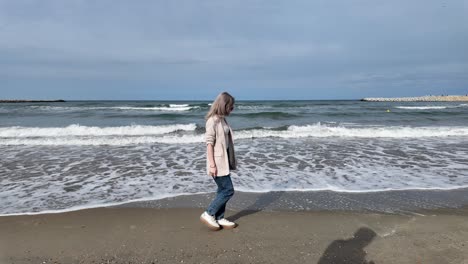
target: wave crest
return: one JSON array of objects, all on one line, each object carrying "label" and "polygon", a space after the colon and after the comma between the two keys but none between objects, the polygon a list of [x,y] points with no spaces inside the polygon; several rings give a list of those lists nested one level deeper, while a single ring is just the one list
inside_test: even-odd
[{"label": "wave crest", "polygon": [[82,126],[78,124],[74,124],[66,127],[47,127],[43,128],[39,127],[10,127],[0,128],[0,137],[5,138],[17,138],[58,137],[85,136],[89,137],[116,136],[133,136],[156,135],[165,134],[178,131],[194,131],[196,128],[196,124],[179,124],[173,125],[153,126],[137,125],[113,127],[104,127]]},{"label": "wave crest", "polygon": [[[107,127],[102,128],[73,125],[62,128],[34,128],[14,127],[0,128],[1,145],[123,145],[160,143],[167,144],[181,144],[200,143],[204,141],[203,128],[197,129],[196,124],[180,125],[156,126],[143,126]],[[413,127],[391,126],[338,126],[318,124],[299,126],[291,126],[276,128],[257,128],[234,131],[235,140],[244,139],[276,137],[277,138],[318,138],[331,137],[354,138],[422,138],[468,136],[468,127]],[[193,133],[182,133],[171,134],[178,131],[188,131]]]},{"label": "wave crest", "polygon": [[342,137],[365,138],[411,138],[434,137],[463,136],[468,136],[468,127],[413,127],[391,126],[384,126],[380,127],[376,126],[370,126],[360,127],[356,126],[352,127],[323,125],[319,123],[318,124],[302,126],[289,126],[286,131],[276,131],[269,129],[243,131],[239,131],[236,135],[237,138],[275,137],[288,138],[319,137]]},{"label": "wave crest", "polygon": [[459,104],[461,105],[453,106],[396,106],[395,108],[399,109],[412,110],[432,110],[449,109],[467,107],[468,105],[468,104]]}]

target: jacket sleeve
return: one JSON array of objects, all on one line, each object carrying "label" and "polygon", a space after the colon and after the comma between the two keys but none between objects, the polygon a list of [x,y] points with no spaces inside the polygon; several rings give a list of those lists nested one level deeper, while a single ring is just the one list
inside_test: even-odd
[{"label": "jacket sleeve", "polygon": [[215,127],[215,123],[213,118],[209,118],[206,122],[206,132],[205,134],[206,144],[210,144],[214,145],[216,140],[216,134]]}]

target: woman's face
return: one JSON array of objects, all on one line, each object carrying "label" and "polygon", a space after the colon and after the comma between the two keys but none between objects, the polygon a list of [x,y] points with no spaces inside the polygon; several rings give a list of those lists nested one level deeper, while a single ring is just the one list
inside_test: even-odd
[{"label": "woman's face", "polygon": [[232,112],[234,108],[234,103],[228,110],[228,115]]}]

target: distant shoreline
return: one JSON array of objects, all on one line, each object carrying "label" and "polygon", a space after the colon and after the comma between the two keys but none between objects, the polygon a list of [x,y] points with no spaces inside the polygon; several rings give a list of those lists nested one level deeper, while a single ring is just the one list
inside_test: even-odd
[{"label": "distant shoreline", "polygon": [[[443,95],[441,96],[432,96],[410,97],[368,97],[360,99],[306,99],[302,100],[294,99],[281,100],[277,99],[273,100],[239,100],[239,102],[270,101],[356,101],[379,102],[458,102],[468,102],[468,95],[461,96],[459,95]],[[212,100],[179,100],[173,99],[171,100],[72,100],[71,102],[76,101],[76,102],[83,101],[106,101],[113,102],[120,101],[124,102],[151,101],[178,102],[206,102]],[[0,98],[0,103],[39,103],[62,102],[70,102],[62,99],[54,100],[35,100],[13,99],[1,100]]]},{"label": "distant shoreline", "polygon": [[67,102],[64,100],[60,99],[58,100],[0,100],[0,103],[28,103],[45,102]]},{"label": "distant shoreline", "polygon": [[360,100],[362,101],[375,102],[449,102],[468,101],[468,95],[463,96],[459,95],[443,95],[441,96],[431,96],[411,97],[389,98],[364,98]]}]

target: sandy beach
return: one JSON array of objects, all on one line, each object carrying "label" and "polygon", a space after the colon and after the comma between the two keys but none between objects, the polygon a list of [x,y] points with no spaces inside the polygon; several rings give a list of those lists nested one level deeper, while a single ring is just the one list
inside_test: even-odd
[{"label": "sandy beach", "polygon": [[202,208],[174,208],[168,209],[115,207],[89,209],[63,213],[0,217],[0,263],[186,263],[409,263],[468,263],[468,208],[427,210],[415,212],[389,214],[373,212],[329,211],[231,211],[227,214],[240,225],[237,229],[212,232],[198,221]]}]

